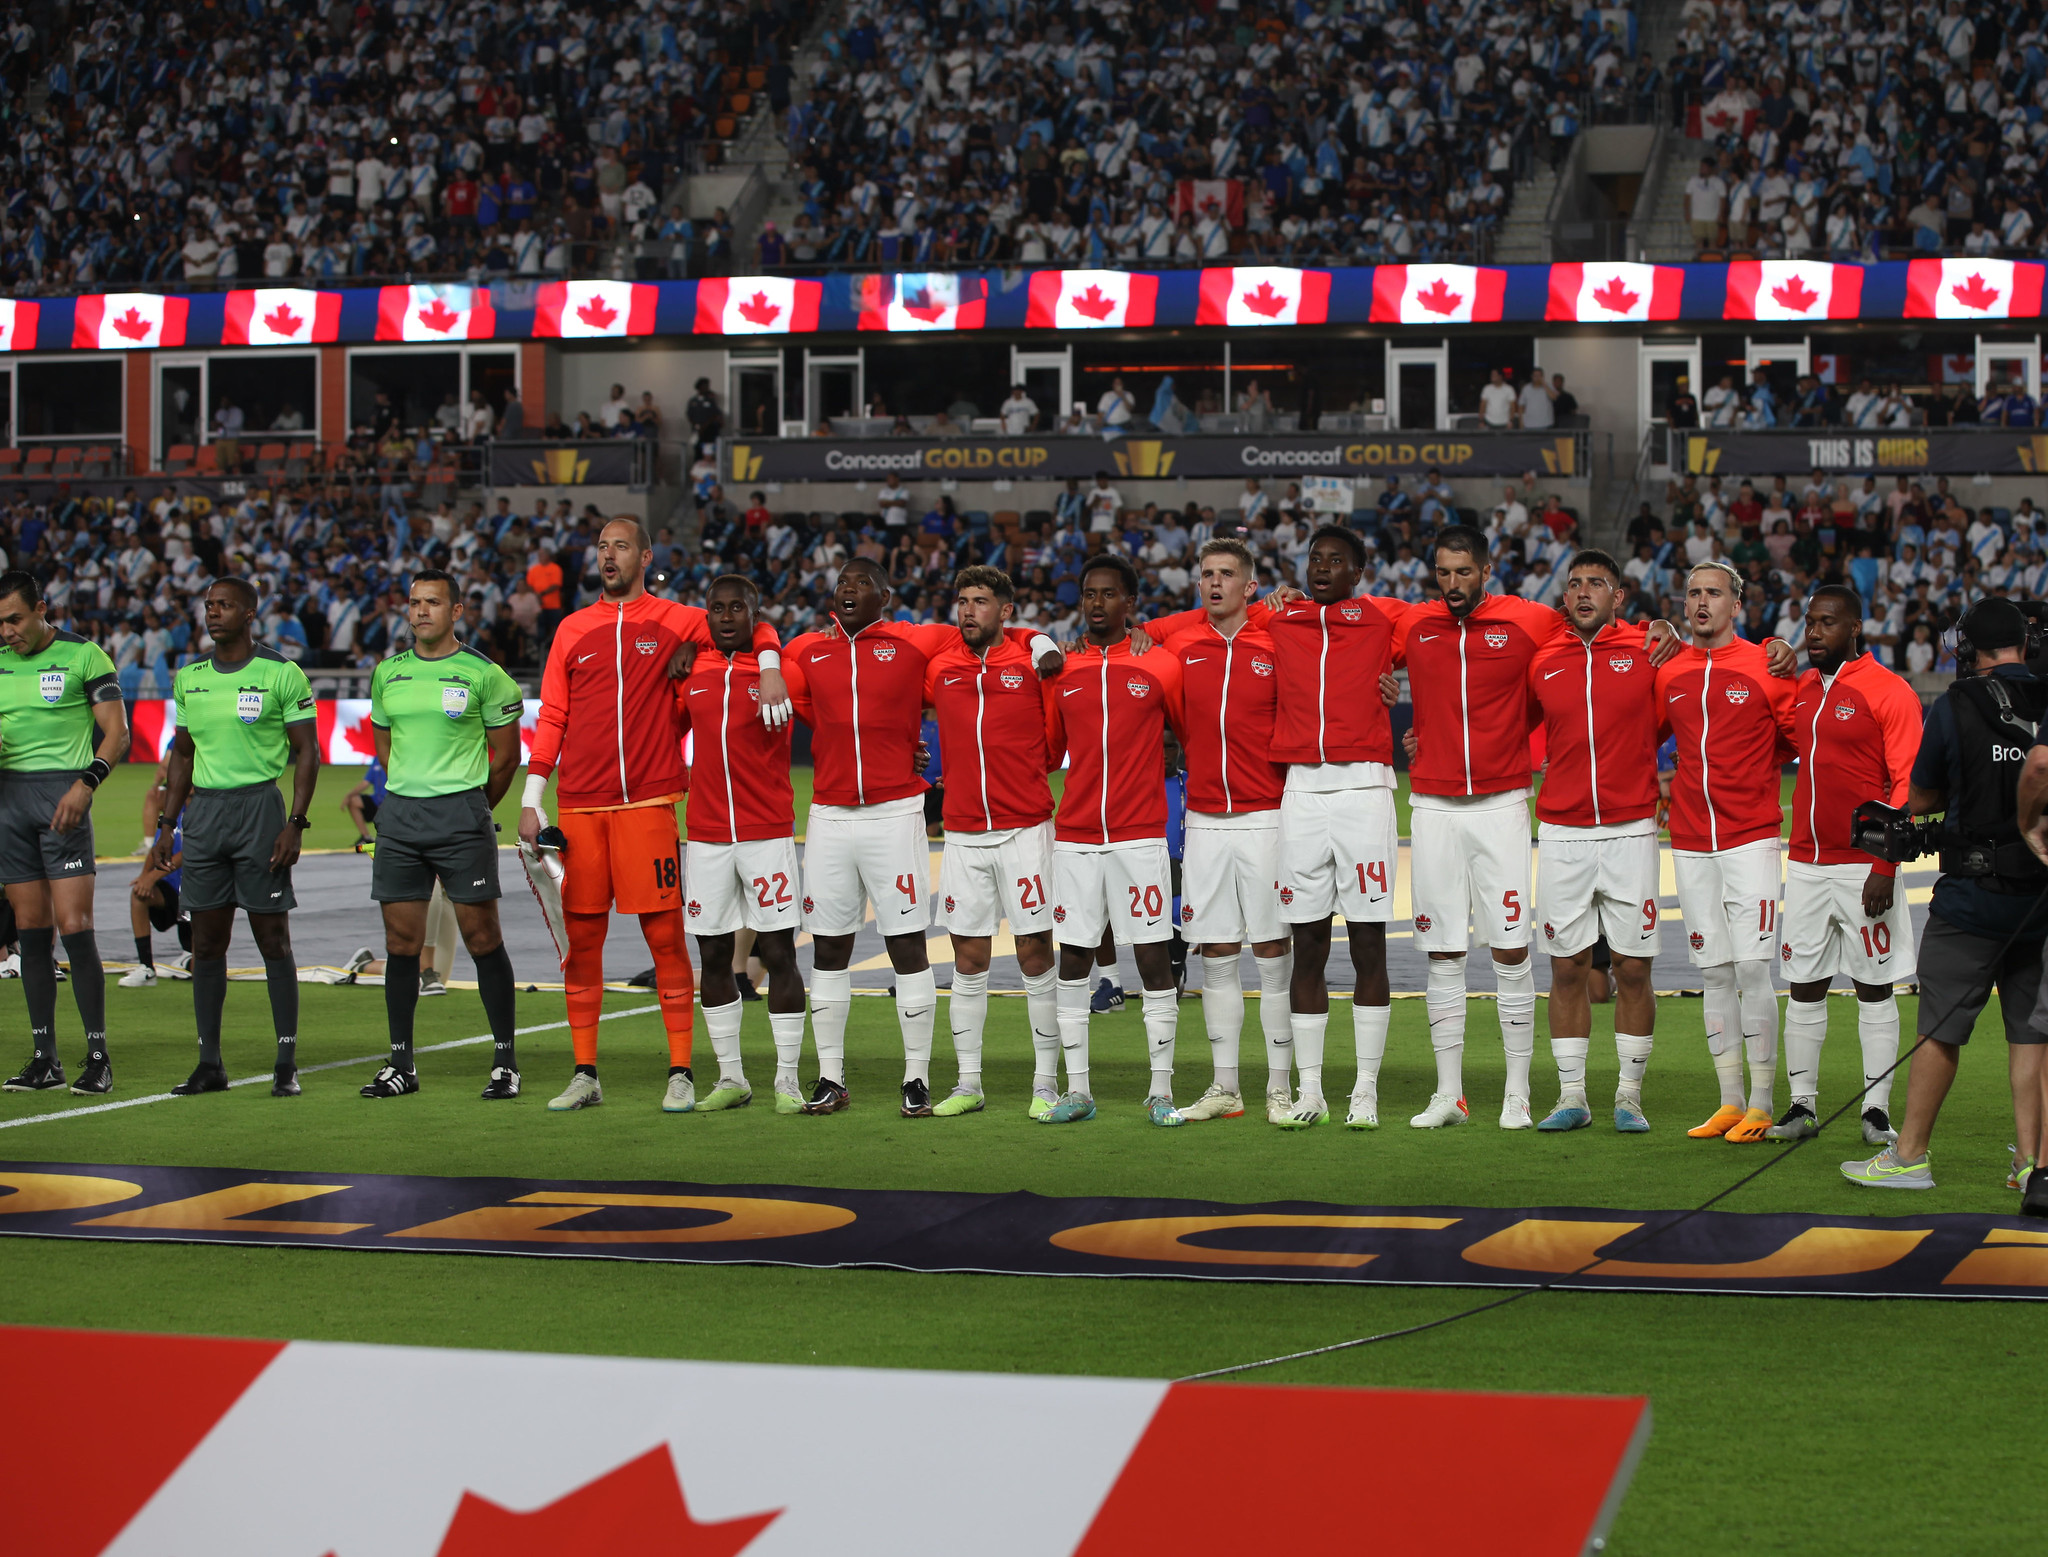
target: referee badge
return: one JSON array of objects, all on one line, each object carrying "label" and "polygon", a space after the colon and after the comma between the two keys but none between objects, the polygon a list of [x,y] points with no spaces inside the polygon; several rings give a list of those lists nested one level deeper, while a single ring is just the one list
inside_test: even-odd
[{"label": "referee badge", "polygon": [[40,672],[40,689],[42,698],[46,703],[55,704],[59,702],[65,689],[66,673],[62,669]]},{"label": "referee badge", "polygon": [[237,708],[238,717],[246,725],[253,725],[259,720],[263,713],[264,694],[261,688],[238,689]]},{"label": "referee badge", "polygon": [[442,688],[442,706],[444,714],[451,719],[460,719],[466,714],[469,702],[469,688],[458,685],[447,685]]}]

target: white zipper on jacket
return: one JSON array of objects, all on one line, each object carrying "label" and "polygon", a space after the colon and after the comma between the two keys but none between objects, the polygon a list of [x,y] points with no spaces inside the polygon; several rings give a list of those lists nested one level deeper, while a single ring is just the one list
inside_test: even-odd
[{"label": "white zipper on jacket", "polygon": [[616,607],[615,624],[615,674],[616,724],[622,804],[630,803],[628,785],[624,733],[625,726],[623,689],[625,676],[625,663],[623,657],[623,632],[624,604]]},{"label": "white zipper on jacket", "polygon": [[850,684],[852,711],[851,723],[856,771],[856,804],[864,805],[864,766],[860,730],[860,702],[858,686],[858,633],[848,635]]},{"label": "white zipper on jacket", "polygon": [[1459,622],[1460,701],[1464,762],[1466,784],[1465,793],[1469,798],[1473,793],[1470,745],[1470,717],[1466,646],[1467,621],[1461,618]]},{"label": "white zipper on jacket", "polygon": [[1225,636],[1211,624],[1211,631],[1223,640],[1226,649],[1221,696],[1219,702],[1218,720],[1220,776],[1225,798],[1224,814],[1234,814],[1229,777],[1229,757],[1227,716],[1234,664],[1234,634]]},{"label": "white zipper on jacket", "polygon": [[1327,621],[1327,606],[1319,608],[1318,616],[1321,639],[1318,668],[1318,763],[1327,762],[1326,735],[1327,713],[1327,659],[1329,643]]},{"label": "white zipper on jacket", "polygon": [[1833,677],[1822,677],[1819,685],[1820,695],[1810,727],[1810,750],[1802,760],[1803,774],[1808,781],[1809,795],[1809,829],[1813,852],[1811,863],[1818,863],[1819,847],[1817,823],[1817,782],[1814,774],[1817,767],[1818,735],[1821,715],[1831,694]]},{"label": "white zipper on jacket", "polygon": [[1602,825],[1599,791],[1597,747],[1593,693],[1594,659],[1591,641],[1581,638],[1586,656],[1585,692],[1586,704],[1586,723],[1588,739],[1590,787],[1595,827]]},{"label": "white zipper on jacket", "polygon": [[984,651],[977,656],[978,668],[974,678],[977,702],[975,729],[980,784],[984,815],[984,831],[993,831],[993,826],[987,781],[987,763],[983,731],[985,708],[985,676],[987,672],[987,655]]},{"label": "white zipper on jacket", "polygon": [[1718,852],[1718,820],[1711,797],[1710,770],[1707,746],[1710,727],[1708,696],[1711,685],[1713,650],[1704,650],[1707,664],[1703,676],[1700,706],[1702,725],[1699,740],[1699,749],[1702,768],[1701,781],[1702,795],[1707,811],[1710,850]]},{"label": "white zipper on jacket", "polygon": [[1107,678],[1108,650],[1105,646],[1102,651],[1100,682],[1100,736],[1101,768],[1099,786],[1099,813],[1103,845],[1109,844],[1107,820],[1107,793],[1109,766],[1109,745],[1107,737]]},{"label": "white zipper on jacket", "polygon": [[736,809],[734,799],[730,745],[730,717],[732,677],[734,668],[732,660],[728,657],[724,673],[719,730],[720,749],[728,811],[728,826],[732,835],[729,841],[737,843]]}]

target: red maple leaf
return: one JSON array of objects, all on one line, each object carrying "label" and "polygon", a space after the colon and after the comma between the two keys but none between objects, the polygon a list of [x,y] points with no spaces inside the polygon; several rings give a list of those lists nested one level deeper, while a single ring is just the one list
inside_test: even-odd
[{"label": "red maple leaf", "polygon": [[782,1510],[711,1523],[695,1521],[691,1516],[666,1443],[546,1505],[523,1514],[465,1491],[436,1557],[577,1557],[588,1552],[616,1557],[737,1557]]},{"label": "red maple leaf", "polygon": [[737,310],[741,317],[749,322],[764,328],[772,323],[781,313],[780,306],[768,300],[764,291],[757,290],[752,297],[740,303]]},{"label": "red maple leaf", "polygon": [[450,309],[442,298],[436,297],[430,301],[429,305],[419,310],[416,319],[424,327],[439,333],[448,333],[461,322],[462,315],[457,311]]},{"label": "red maple leaf", "polygon": [[371,722],[367,716],[347,726],[344,731],[344,737],[350,749],[363,754],[374,760],[376,756],[375,744],[371,729]]},{"label": "red maple leaf", "polygon": [[1952,294],[1958,302],[1967,308],[1985,312],[2001,297],[2001,291],[1986,284],[1980,274],[1974,272],[1966,282],[1951,288]]},{"label": "red maple leaf", "polygon": [[617,311],[609,306],[601,296],[593,296],[576,310],[577,317],[593,328],[601,330],[608,328],[618,317]]},{"label": "red maple leaf", "polygon": [[131,305],[126,312],[110,322],[116,333],[131,340],[140,341],[147,337],[151,328],[151,322],[143,316],[135,306]]},{"label": "red maple leaf", "polygon": [[1257,289],[1243,295],[1241,300],[1248,311],[1269,318],[1277,318],[1284,310],[1290,300],[1286,295],[1275,292],[1270,283],[1262,280]]},{"label": "red maple leaf", "polygon": [[1427,311],[1446,316],[1454,312],[1462,301],[1462,294],[1450,290],[1443,279],[1439,277],[1429,287],[1416,292],[1414,300],[1419,307]]},{"label": "red maple leaf", "polygon": [[1772,289],[1770,296],[1783,307],[1794,312],[1804,313],[1811,309],[1820,299],[1819,293],[1806,287],[1800,277],[1794,275],[1781,285]]},{"label": "red maple leaf", "polygon": [[280,303],[275,309],[263,316],[262,321],[267,328],[276,334],[288,336],[296,334],[305,321],[294,313],[288,304]]},{"label": "red maple leaf", "polygon": [[1109,317],[1116,307],[1115,300],[1104,296],[1097,284],[1091,283],[1087,290],[1070,300],[1074,311],[1086,317],[1100,321]]},{"label": "red maple leaf", "polygon": [[4,323],[0,323],[0,338],[4,338],[6,328]]},{"label": "red maple leaf", "polygon": [[1603,286],[1593,291],[1592,300],[1604,309],[1617,313],[1628,313],[1640,301],[1639,295],[1630,290],[1619,276],[1614,276]]}]

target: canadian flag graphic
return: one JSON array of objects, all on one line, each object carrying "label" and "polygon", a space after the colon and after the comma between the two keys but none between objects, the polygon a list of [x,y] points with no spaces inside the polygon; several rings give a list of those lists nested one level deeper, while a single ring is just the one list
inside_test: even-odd
[{"label": "canadian flag graphic", "polygon": [[1680,267],[1616,262],[1554,263],[1549,268],[1549,287],[1545,318],[1553,321],[1636,322],[1679,318],[1685,272]]},{"label": "canadian flag graphic", "polygon": [[694,333],[727,335],[805,333],[817,331],[823,284],[772,275],[706,279],[697,285]]},{"label": "canadian flag graphic", "polygon": [[1375,267],[1370,315],[1372,322],[1440,324],[1499,321],[1502,316],[1506,272],[1498,268],[1442,264],[1412,264]]},{"label": "canadian flag graphic", "polygon": [[1197,325],[1259,326],[1327,323],[1331,279],[1328,271],[1273,267],[1239,267],[1202,270],[1200,280]]},{"label": "canadian flag graphic", "polygon": [[1037,271],[1030,276],[1026,323],[1027,328],[1056,329],[1150,327],[1155,319],[1158,283],[1157,275],[1097,270]]},{"label": "canadian flag graphic", "polygon": [[1723,318],[1774,321],[1857,318],[1860,312],[1863,269],[1859,265],[1800,260],[1732,261],[1727,268]]},{"label": "canadian flag graphic", "polygon": [[858,329],[892,331],[961,331],[982,329],[986,314],[986,282],[982,277],[944,274],[904,273],[862,277]]},{"label": "canadian flag graphic", "polygon": [[73,349],[121,350],[180,346],[185,344],[188,304],[186,298],[156,294],[91,294],[77,297],[74,307]]},{"label": "canadian flag graphic", "polygon": [[222,342],[229,345],[285,345],[336,341],[338,334],[342,298],[340,293],[297,289],[277,288],[229,291],[225,303]]},{"label": "canadian flag graphic", "polygon": [[372,705],[369,699],[321,699],[316,704],[316,739],[326,762],[332,765],[365,765],[376,759],[372,728]]},{"label": "canadian flag graphic", "polygon": [[496,319],[488,288],[458,284],[436,285],[417,284],[380,287],[375,339],[397,341],[436,341],[490,339],[496,334]]},{"label": "canadian flag graphic", "polygon": [[625,337],[651,334],[654,329],[659,291],[657,285],[601,280],[544,283],[537,290],[533,329],[535,337],[554,338]]},{"label": "canadian flag graphic", "polygon": [[39,318],[40,305],[33,301],[0,300],[0,351],[27,351],[35,348]]},{"label": "canadian flag graphic", "polygon": [[1942,258],[1909,261],[1904,317],[1913,318],[1964,319],[2033,318],[2041,315],[2044,266],[2038,263],[1986,258]]}]

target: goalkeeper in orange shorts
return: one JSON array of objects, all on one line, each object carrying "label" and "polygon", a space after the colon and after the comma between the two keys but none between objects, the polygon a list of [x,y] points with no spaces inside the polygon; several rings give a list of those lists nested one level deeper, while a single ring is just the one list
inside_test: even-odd
[{"label": "goalkeeper in orange shorts", "polygon": [[[564,876],[561,893],[567,948],[562,971],[576,1069],[567,1088],[547,1105],[552,1111],[576,1110],[603,1102],[597,1064],[597,1035],[603,992],[603,950],[612,910],[636,915],[655,962],[656,988],[671,1055],[663,1111],[688,1113],[696,1106],[691,1056],[694,985],[682,915],[682,870],[675,805],[687,789],[682,732],[671,679],[685,674],[697,648],[712,646],[704,612],[645,592],[652,543],[640,521],[621,517],[602,528],[598,543],[602,598],[561,621],[549,651],[518,829],[523,846],[532,851],[547,824],[542,799],[549,776],[556,775]],[[779,671],[779,637],[765,624],[755,628],[754,647],[761,665],[761,717],[772,726],[789,718],[788,694]]]}]

